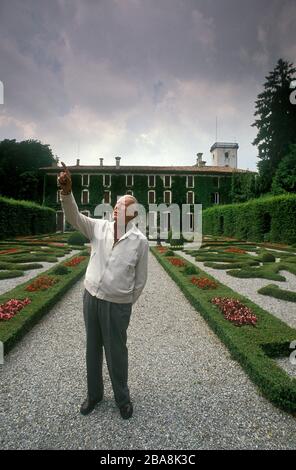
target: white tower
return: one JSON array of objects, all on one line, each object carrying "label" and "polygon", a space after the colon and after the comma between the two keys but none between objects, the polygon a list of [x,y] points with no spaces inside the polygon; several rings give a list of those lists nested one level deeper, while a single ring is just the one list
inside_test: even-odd
[{"label": "white tower", "polygon": [[211,166],[227,166],[233,168],[237,168],[237,151],[239,147],[237,143],[223,142],[215,142],[210,149],[210,151],[212,154],[212,161]]}]

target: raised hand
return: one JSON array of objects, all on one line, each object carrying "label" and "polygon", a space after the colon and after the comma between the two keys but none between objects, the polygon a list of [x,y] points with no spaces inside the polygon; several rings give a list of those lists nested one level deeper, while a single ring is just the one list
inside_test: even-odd
[{"label": "raised hand", "polygon": [[71,192],[72,188],[72,182],[70,173],[64,162],[61,162],[62,166],[63,166],[64,170],[63,172],[60,172],[58,179],[58,184],[60,188],[61,190],[62,188],[62,194],[68,194]]}]

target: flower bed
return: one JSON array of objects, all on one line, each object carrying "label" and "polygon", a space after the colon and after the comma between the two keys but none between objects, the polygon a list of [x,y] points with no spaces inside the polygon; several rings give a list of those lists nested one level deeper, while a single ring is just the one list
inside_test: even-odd
[{"label": "flower bed", "polygon": [[56,278],[52,277],[46,275],[42,276],[41,276],[33,281],[32,283],[25,288],[27,291],[34,292],[40,290],[46,290],[57,282],[60,281]]},{"label": "flower bed", "polygon": [[[28,293],[27,287],[32,284],[38,286],[38,279],[40,279],[40,275],[33,279],[17,286],[10,291],[0,295],[0,303],[9,305],[7,307],[16,307],[19,305],[14,301],[17,299],[29,298],[30,303],[20,315],[15,315],[7,321],[0,321],[0,341],[3,343],[5,356],[37,322],[45,315],[51,312],[53,307],[66,293],[85,273],[87,267],[88,257],[83,255],[84,261],[77,266],[70,268],[63,268],[68,270],[68,273],[58,276],[54,271],[59,267],[63,266],[62,262],[43,273],[43,279],[46,275],[48,279],[56,278],[60,281],[50,286],[51,288],[45,290],[41,289]],[[12,313],[6,310],[3,313],[3,305],[1,305],[3,314]],[[79,255],[82,256],[81,250]],[[37,281],[36,285],[33,281]]]},{"label": "flower bed", "polygon": [[4,250],[0,251],[0,256],[1,254],[5,254],[14,253],[20,251],[19,249],[13,248],[12,249]]},{"label": "flower bed", "polygon": [[69,261],[64,263],[64,266],[68,266],[73,267],[81,263],[85,258],[84,256],[79,256],[81,257],[76,257]]},{"label": "flower bed", "polygon": [[157,251],[161,253],[163,253],[167,251],[168,249],[166,247],[160,246],[156,246]]},{"label": "flower bed", "polygon": [[[248,298],[234,291],[229,287],[218,282],[216,297],[231,299],[235,302],[232,305],[234,316],[229,318],[235,321],[226,321],[216,303],[210,301],[214,298],[210,289],[196,289],[187,276],[179,269],[171,264],[168,257],[162,255],[152,246],[150,250],[196,310],[197,314],[202,316],[224,344],[228,347],[232,358],[238,361],[249,377],[260,389],[263,395],[279,407],[296,415],[296,379],[287,374],[273,359],[277,357],[287,357],[291,354],[290,343],[296,339],[296,329],[291,327],[253,302]],[[210,275],[199,268],[200,275],[215,280]],[[238,310],[244,319],[234,317]],[[252,314],[258,319],[254,328],[254,320]],[[243,328],[238,328],[237,324],[244,324]],[[245,324],[248,317],[252,323]],[[230,310],[226,308],[226,314],[230,314]],[[191,263],[187,262],[189,266],[195,266]],[[236,303],[241,301],[241,305]]]},{"label": "flower bed", "polygon": [[186,262],[178,258],[174,257],[169,258],[168,256],[168,258],[169,262],[175,266],[178,267],[184,267],[186,264]]},{"label": "flower bed", "polygon": [[230,247],[228,248],[222,251],[225,251],[223,252],[236,253],[245,254],[246,252],[245,250],[235,247]]},{"label": "flower bed", "polygon": [[198,277],[194,276],[191,278],[191,282],[199,287],[199,288],[204,289],[216,289],[218,285],[216,282],[206,277]]},{"label": "flower bed", "polygon": [[244,305],[238,300],[233,298],[221,297],[216,297],[210,300],[213,304],[217,305],[224,315],[225,318],[233,323],[237,326],[241,326],[247,324],[256,326],[257,318],[253,311],[248,307]]},{"label": "flower bed", "polygon": [[32,302],[31,301],[28,297],[22,300],[18,299],[11,299],[8,301],[0,305],[0,320],[9,320],[14,316],[23,308],[28,304]]}]

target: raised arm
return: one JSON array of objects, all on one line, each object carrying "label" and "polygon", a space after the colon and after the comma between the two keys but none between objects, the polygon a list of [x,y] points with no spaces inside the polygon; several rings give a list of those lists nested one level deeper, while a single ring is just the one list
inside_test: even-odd
[{"label": "raised arm", "polygon": [[60,189],[61,187],[60,194],[61,203],[65,216],[66,220],[76,229],[82,233],[90,240],[93,238],[94,234],[95,226],[97,222],[96,220],[84,215],[85,214],[80,213],[72,191],[72,182],[70,173],[68,169],[65,164],[61,162],[64,168],[64,172],[60,173],[58,180]]}]

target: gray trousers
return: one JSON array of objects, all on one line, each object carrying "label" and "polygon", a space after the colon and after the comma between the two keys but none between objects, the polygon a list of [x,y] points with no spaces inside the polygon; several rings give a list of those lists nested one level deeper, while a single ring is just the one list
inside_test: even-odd
[{"label": "gray trousers", "polygon": [[83,310],[86,333],[86,358],[87,380],[88,394],[91,399],[97,399],[102,397],[104,392],[104,388],[102,372],[103,358],[103,346],[104,348],[107,365],[117,406],[120,407],[130,401],[128,383],[128,364],[127,329],[129,324],[132,311],[132,303],[116,303],[100,299],[92,295],[84,288],[83,299]]}]

